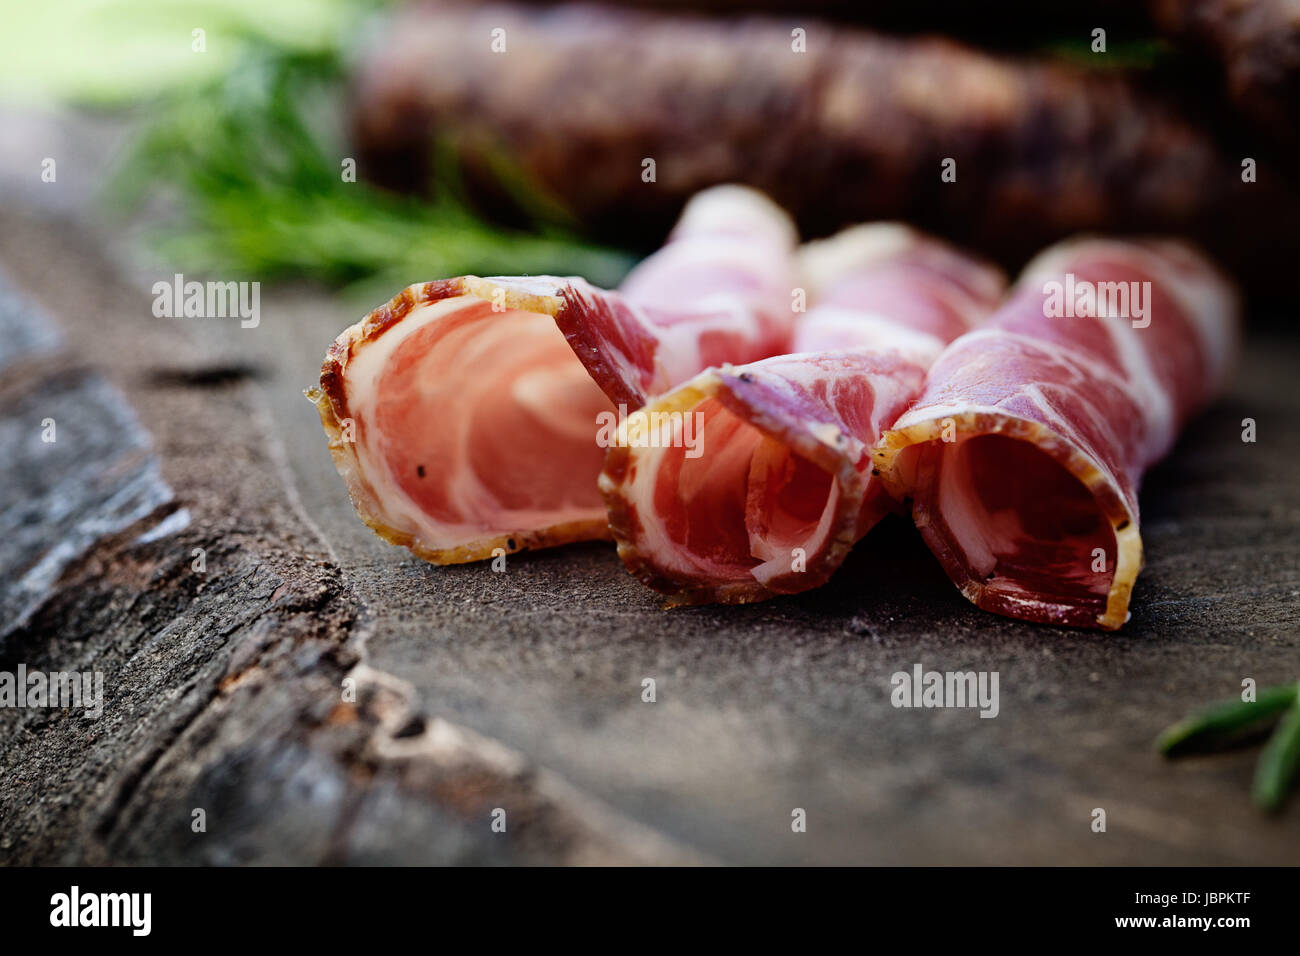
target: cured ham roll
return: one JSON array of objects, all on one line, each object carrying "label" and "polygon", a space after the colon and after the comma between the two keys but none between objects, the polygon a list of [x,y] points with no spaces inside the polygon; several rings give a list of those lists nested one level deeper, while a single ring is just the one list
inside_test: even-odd
[{"label": "cured ham roll", "polygon": [[437,564],[460,563],[524,549],[609,537],[597,481],[605,450],[598,442],[602,418],[613,419],[619,405],[632,408],[714,363],[752,360],[787,350],[794,316],[791,303],[796,232],[784,212],[759,194],[741,187],[719,187],[702,193],[688,205],[668,244],[629,274],[620,293],[602,291],[577,278],[455,278],[414,285],[337,337],[322,366],[320,387],[307,393],[318,408],[334,460],[361,518],[381,537]]},{"label": "cured ham roll", "polygon": [[1011,297],[986,326],[953,342],[932,366],[922,398],[884,436],[875,454],[875,464],[896,497],[911,497],[914,521],[947,572],[969,600],[989,611],[1043,623],[1117,629],[1127,620],[1132,588],[1143,563],[1137,492],[1143,472],[1170,449],[1181,427],[1227,383],[1239,340],[1239,307],[1233,286],[1201,255],[1176,242],[1081,239],[1051,247],[1028,266]]},{"label": "cured ham roll", "polygon": [[825,582],[858,539],[895,504],[871,474],[870,450],[879,436],[920,393],[927,368],[949,342],[990,314],[1005,288],[1001,273],[901,225],[862,226],[808,247],[803,257],[804,280],[816,302],[796,330],[795,353],[744,365],[709,369],[653,401],[623,422],[617,445],[609,450],[600,482],[620,556],[634,576],[669,596],[669,605],[715,602],[740,603],[807,590]]}]

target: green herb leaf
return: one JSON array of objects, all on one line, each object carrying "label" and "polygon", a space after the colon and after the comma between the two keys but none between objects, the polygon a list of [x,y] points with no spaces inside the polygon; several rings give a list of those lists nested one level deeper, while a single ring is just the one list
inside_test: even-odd
[{"label": "green herb leaf", "polygon": [[1221,744],[1272,719],[1293,705],[1297,699],[1297,684],[1289,684],[1260,690],[1255,701],[1230,700],[1217,703],[1196,714],[1167,728],[1156,741],[1158,751],[1170,756],[1193,749]]},{"label": "green herb leaf", "polygon": [[432,201],[394,195],[365,183],[362,169],[356,182],[343,181],[342,162],[350,153],[339,130],[345,68],[341,49],[304,51],[249,36],[234,69],[198,89],[173,94],[155,107],[155,117],[111,180],[107,196],[119,210],[135,211],[170,201],[170,210],[151,238],[163,255],[193,271],[261,279],[304,278],[335,285],[363,284],[369,294],[385,297],[411,283],[460,274],[579,274],[600,285],[615,285],[633,261],[630,254],[585,242],[557,221],[536,220],[529,229],[503,229],[481,219],[458,187],[458,177],[445,159],[435,174]]},{"label": "green herb leaf", "polygon": [[1253,798],[1256,805],[1266,810],[1275,810],[1280,806],[1300,763],[1300,705],[1295,705],[1285,714],[1261,754],[1256,770],[1253,789]]}]

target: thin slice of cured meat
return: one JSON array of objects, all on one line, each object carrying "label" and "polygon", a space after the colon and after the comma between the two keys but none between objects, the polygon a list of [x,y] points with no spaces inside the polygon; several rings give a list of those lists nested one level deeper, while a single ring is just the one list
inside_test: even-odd
[{"label": "thin slice of cured meat", "polygon": [[630,273],[620,293],[598,290],[579,278],[455,278],[414,285],[337,337],[322,366],[320,387],[307,392],[318,408],[334,460],[360,516],[381,537],[437,564],[460,563],[518,550],[609,537],[597,480],[606,450],[599,443],[602,420],[720,361],[748,361],[787,350],[794,316],[791,305],[796,234],[786,215],[762,195],[740,187],[719,187],[701,194],[689,204],[667,245]]},{"label": "thin slice of cured meat", "polygon": [[921,392],[927,368],[949,342],[989,316],[1005,289],[999,271],[901,225],[878,224],[855,228],[807,247],[802,257],[803,279],[815,303],[796,329],[793,354],[706,370],[626,419],[607,457],[600,481],[621,558],[635,577],[669,596],[668,605],[747,602],[807,590],[826,582],[856,541],[895,504],[871,474],[870,452],[879,436]]},{"label": "thin slice of cured meat", "polygon": [[931,368],[923,395],[882,440],[874,458],[894,495],[911,498],[914,519],[925,539],[964,596],[985,610],[1038,622],[1116,630],[1127,620],[1132,588],[1143,563],[1137,492],[1143,471],[1169,450],[1183,425],[1225,385],[1237,350],[1240,310],[1232,285],[1201,255],[1178,242],[1080,239],[1053,246],[1028,266],[1011,297],[986,326],[953,342]]}]

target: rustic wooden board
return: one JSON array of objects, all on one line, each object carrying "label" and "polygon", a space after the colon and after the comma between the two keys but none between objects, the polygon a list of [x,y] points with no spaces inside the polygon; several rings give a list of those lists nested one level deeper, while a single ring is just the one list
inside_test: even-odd
[{"label": "rustic wooden board", "polygon": [[[602,544],[511,558],[505,575],[480,566],[434,569],[377,540],[356,519],[331,465],[313,408],[301,397],[332,335],[356,317],[337,299],[264,289],[261,326],[153,318],[148,277],[121,273],[82,226],[0,209],[0,267],[63,339],[19,354],[12,337],[0,346],[4,495],[0,521],[0,668],[102,669],[108,701],[99,721],[50,710],[0,710],[0,862],[430,862],[1285,863],[1300,859],[1300,805],[1276,818],[1259,817],[1248,805],[1251,751],[1166,764],[1150,748],[1157,731],[1192,707],[1236,692],[1244,676],[1269,684],[1300,677],[1299,334],[1259,317],[1233,394],[1191,428],[1176,453],[1150,476],[1142,500],[1148,559],[1129,626],[1115,636],[1032,626],[980,613],[958,596],[905,521],[874,530],[828,587],[808,595],[747,607],[662,611]],[[1002,713],[987,721],[970,711],[893,709],[888,677],[917,663],[936,670],[998,670]],[[70,539],[69,527],[103,530],[70,548],[43,594],[12,596],[25,566]],[[107,509],[104,494],[156,465],[156,482],[132,508]],[[31,502],[63,481],[78,490],[61,520]],[[47,414],[60,420],[57,458],[31,439]],[[1242,418],[1257,419],[1258,442],[1241,442]],[[1107,809],[1108,832],[1091,832],[1093,808]],[[491,832],[491,811],[507,809],[507,833]],[[794,807],[807,810],[807,833],[790,831]],[[644,677],[656,678],[658,702],[641,702]],[[345,677],[359,681],[355,704],[340,699]],[[206,810],[207,832],[191,831],[193,809]],[[205,549],[206,571],[193,570],[194,548]],[[134,427],[153,442],[142,458]]]}]

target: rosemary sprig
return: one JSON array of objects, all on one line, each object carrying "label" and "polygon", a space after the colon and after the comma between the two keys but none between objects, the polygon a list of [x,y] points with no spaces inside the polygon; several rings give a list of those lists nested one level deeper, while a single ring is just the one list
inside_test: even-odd
[{"label": "rosemary sprig", "polygon": [[1262,752],[1257,765],[1253,788],[1253,797],[1257,806],[1272,811],[1280,806],[1300,762],[1300,705],[1293,705],[1283,716],[1272,736]]},{"label": "rosemary sprig", "polygon": [[1190,749],[1204,749],[1222,742],[1222,738],[1254,728],[1290,707],[1296,701],[1296,685],[1292,684],[1259,690],[1256,700],[1248,702],[1236,699],[1218,702],[1167,728],[1157,740],[1157,749],[1168,756]]},{"label": "rosemary sprig", "polygon": [[1265,810],[1274,810],[1280,807],[1300,765],[1300,684],[1293,683],[1260,690],[1253,701],[1230,700],[1219,702],[1167,728],[1157,740],[1156,747],[1161,753],[1171,757],[1190,752],[1235,745],[1252,738],[1254,731],[1265,728],[1269,722],[1281,717],[1258,761],[1253,789],[1253,798],[1256,805]]},{"label": "rosemary sprig", "polygon": [[586,243],[556,221],[536,221],[526,230],[505,230],[482,220],[467,200],[448,161],[439,164],[431,201],[395,196],[361,181],[344,182],[341,161],[350,154],[337,130],[344,72],[341,50],[303,51],[248,37],[242,55],[231,71],[195,90],[178,92],[155,107],[155,116],[110,181],[106,196],[119,210],[136,211],[161,194],[173,200],[170,212],[151,237],[162,255],[190,270],[263,279],[305,278],[333,285],[364,283],[366,288],[385,287],[384,295],[413,282],[456,274],[581,274],[599,284],[614,285],[632,261],[627,253]]}]

